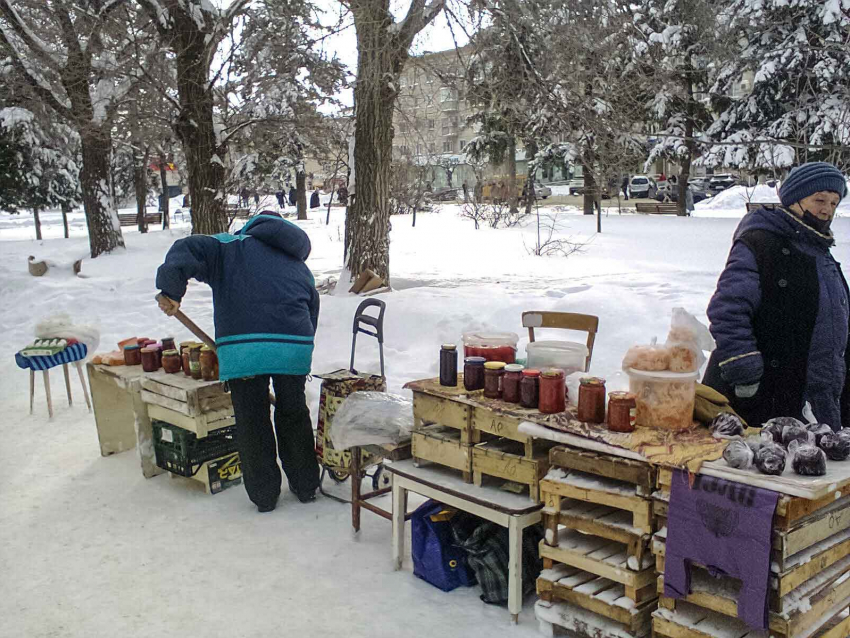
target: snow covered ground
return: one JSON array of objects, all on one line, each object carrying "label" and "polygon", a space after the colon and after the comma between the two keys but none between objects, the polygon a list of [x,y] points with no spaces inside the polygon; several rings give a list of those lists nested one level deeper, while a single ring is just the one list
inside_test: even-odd
[{"label": "snow covered ground", "polygon": [[[210,498],[164,476],[144,480],[133,452],[101,458],[93,418],[82,404],[77,381],[72,386],[78,399],[70,409],[64,401],[61,374],[53,373],[54,421],[48,421],[40,380],[34,416],[28,416],[27,375],[15,366],[12,354],[31,340],[34,322],[56,311],[70,312],[76,320],[101,325],[103,350],[130,335],[190,337],[181,325],[157,311],[154,272],[172,242],[188,233],[188,220],[177,219],[171,231],[153,230],[145,235],[125,227],[126,250],[83,263],[81,278],[56,266],[42,279],[27,275],[27,255],[67,264],[86,252],[85,222],[80,214],[72,214],[72,239],[62,239],[61,215],[43,214],[45,241],[36,242],[30,216],[0,215],[0,398],[2,445],[6,467],[0,489],[0,616],[5,636],[235,635],[240,636],[304,635],[399,636],[537,635],[529,598],[518,628],[510,627],[508,610],[481,604],[476,588],[444,593],[412,576],[409,558],[402,572],[391,571],[389,523],[364,511],[360,537],[352,536],[348,508],[326,498],[304,506],[285,491],[275,513],[259,515],[241,486]],[[742,210],[699,209],[696,217],[618,215],[615,210],[603,218],[603,234],[595,235],[595,218],[560,209],[561,237],[584,244],[583,251],[566,258],[530,256],[536,233],[532,225],[504,230],[476,229],[451,205],[441,205],[439,212],[418,215],[415,229],[409,217],[393,217],[391,264],[394,292],[386,294],[385,353],[390,391],[399,392],[407,380],[437,375],[439,344],[458,340],[468,330],[516,331],[525,345],[520,312],[535,309],[591,313],[601,317],[591,372],[611,376],[629,345],[666,335],[671,308],[682,305],[702,319]],[[314,362],[316,372],[348,367],[353,313],[361,297],[324,295]],[[326,226],[324,209],[301,224],[314,244],[309,263],[318,280],[339,273],[343,246],[343,211],[335,207]],[[191,282],[183,309],[197,323],[212,332],[211,291],[204,285]],[[356,362],[359,369],[378,370],[377,344],[366,337],[359,339]],[[846,216],[835,221],[838,261],[850,260],[850,222]],[[320,382],[313,380],[308,389],[314,420]],[[349,484],[331,489],[346,494]]]}]

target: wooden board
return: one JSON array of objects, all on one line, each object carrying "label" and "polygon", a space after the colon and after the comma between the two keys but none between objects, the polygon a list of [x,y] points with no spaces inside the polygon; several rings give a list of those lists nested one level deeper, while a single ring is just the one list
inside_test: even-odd
[{"label": "wooden board", "polygon": [[525,458],[525,445],[508,439],[497,439],[499,440],[480,443],[473,447],[472,458],[473,482],[480,486],[484,475],[496,477],[529,486],[529,497],[536,502],[540,501],[539,483],[541,477],[545,475],[548,470],[548,450],[541,451],[531,458]]},{"label": "wooden board", "polygon": [[148,413],[150,417],[185,429],[194,432],[198,438],[206,437],[213,430],[236,424],[232,409],[212,411],[198,416],[192,417],[156,404],[146,404]]},{"label": "wooden board", "polygon": [[481,407],[476,407],[472,409],[472,425],[473,429],[477,430],[501,437],[524,443],[530,441],[531,437],[526,434],[519,432],[520,419],[498,414],[488,409]]},{"label": "wooden board", "polygon": [[546,636],[566,635],[570,638],[623,638],[628,635],[637,638],[649,635],[650,626],[644,626],[633,632],[622,626],[611,622],[606,616],[598,614],[566,601],[550,602],[540,599],[535,604],[535,615],[538,621],[538,628],[540,633]]},{"label": "wooden board", "polygon": [[537,592],[541,599],[551,602],[566,602],[603,616],[621,624],[635,635],[646,634],[651,622],[651,615],[656,607],[656,601],[651,601],[638,605],[625,595],[625,587],[621,584],[563,564],[559,564],[551,569],[543,571],[537,581]]},{"label": "wooden board", "polygon": [[634,590],[639,590],[646,587],[653,588],[655,584],[655,572],[653,567],[639,571],[631,570],[628,566],[628,554],[626,545],[605,539],[582,534],[574,530],[562,529],[558,531],[557,546],[549,546],[544,539],[540,545],[540,556],[604,577],[624,585],[633,591],[626,594],[634,600]]},{"label": "wooden board", "polygon": [[[471,430],[471,417],[472,407],[464,404],[419,392],[413,392],[413,407],[414,417],[417,426],[428,424],[436,424],[468,432]],[[472,442],[471,438],[464,442]]]},{"label": "wooden board", "polygon": [[141,379],[144,400],[148,403],[157,404],[172,410],[180,412],[188,416],[196,416],[210,411],[226,409],[232,409],[232,401],[229,393],[223,391],[223,383],[216,381],[199,381],[181,374],[170,374],[160,371],[155,373],[150,373]]},{"label": "wooden board", "polygon": [[811,500],[817,500],[826,497],[830,494],[842,489],[850,482],[850,462],[828,462],[826,475],[819,477],[805,477],[794,474],[789,462],[783,475],[777,476],[769,476],[761,474],[754,470],[743,470],[730,467],[723,459],[715,461],[710,461],[703,464],[700,473],[706,475],[746,484],[794,496],[798,496]]},{"label": "wooden board", "polygon": [[575,470],[600,476],[636,484],[645,490],[645,495],[650,495],[655,485],[656,473],[654,467],[649,464],[610,455],[561,446],[555,446],[550,451],[550,465],[558,467]]},{"label": "wooden board", "polygon": [[778,559],[780,563],[780,569],[785,570],[787,560],[795,554],[812,546],[840,532],[850,529],[850,497],[846,497],[818,511],[806,518],[798,520],[792,529],[774,533],[773,546],[778,552]]},{"label": "wooden board", "polygon": [[412,455],[417,462],[422,460],[434,463],[463,472],[466,481],[471,483],[473,462],[472,447],[461,442],[461,431],[439,424],[435,424],[416,428],[412,432]]}]

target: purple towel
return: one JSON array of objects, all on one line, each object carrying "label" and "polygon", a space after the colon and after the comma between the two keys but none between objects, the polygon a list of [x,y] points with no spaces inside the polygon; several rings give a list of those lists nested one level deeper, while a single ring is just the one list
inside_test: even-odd
[{"label": "purple towel", "polygon": [[768,592],[772,521],[778,498],[778,493],[712,477],[696,475],[693,488],[689,487],[687,473],[678,469],[673,475],[669,508],[664,581],[664,596],[672,598],[684,598],[690,591],[690,562],[706,566],[713,575],[726,575],[741,580],[742,584],[738,599],[738,617],[753,628],[766,629],[768,617],[767,596]]}]

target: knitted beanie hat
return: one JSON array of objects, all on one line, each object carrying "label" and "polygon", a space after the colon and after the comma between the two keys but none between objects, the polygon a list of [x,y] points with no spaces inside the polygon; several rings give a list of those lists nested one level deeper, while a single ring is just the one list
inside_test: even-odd
[{"label": "knitted beanie hat", "polygon": [[828,191],[837,193],[842,199],[845,195],[847,187],[844,175],[834,165],[824,162],[811,162],[799,166],[793,169],[787,179],[782,182],[779,193],[780,199],[783,206],[788,207],[817,192]]}]

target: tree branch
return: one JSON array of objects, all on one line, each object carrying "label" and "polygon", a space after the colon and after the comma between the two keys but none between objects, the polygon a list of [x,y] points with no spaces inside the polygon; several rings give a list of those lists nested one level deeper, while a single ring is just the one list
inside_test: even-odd
[{"label": "tree branch", "polygon": [[396,43],[401,50],[406,51],[409,49],[415,36],[430,23],[431,23],[445,6],[445,0],[413,0],[406,16],[399,24],[399,29],[396,38]]}]

